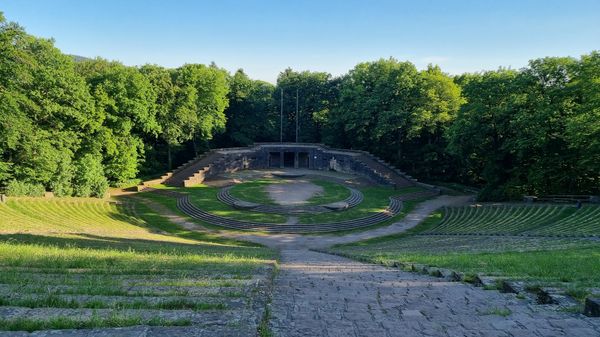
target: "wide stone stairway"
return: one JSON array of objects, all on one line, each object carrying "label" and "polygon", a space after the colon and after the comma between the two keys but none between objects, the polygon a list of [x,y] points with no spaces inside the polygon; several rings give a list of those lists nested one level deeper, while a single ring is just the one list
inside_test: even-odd
[{"label": "wide stone stairway", "polygon": [[[272,315],[271,326],[275,336],[323,336],[336,337],[351,336],[386,337],[401,336],[405,337],[432,336],[449,337],[453,336],[510,337],[544,337],[561,336],[584,337],[600,336],[600,320],[546,309],[542,306],[531,305],[512,294],[504,294],[497,291],[488,291],[466,284],[380,266],[362,263],[336,256],[302,249],[283,249],[281,256],[280,273],[276,279],[271,307]],[[502,311],[510,312],[508,316],[498,315]]]}]

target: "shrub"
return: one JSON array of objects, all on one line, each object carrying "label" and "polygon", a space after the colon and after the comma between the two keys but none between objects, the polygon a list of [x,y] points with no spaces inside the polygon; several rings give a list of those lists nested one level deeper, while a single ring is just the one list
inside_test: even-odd
[{"label": "shrub", "polygon": [[30,183],[16,180],[11,180],[8,184],[6,188],[6,194],[9,196],[30,196],[37,197],[44,196],[45,192],[45,189],[43,185],[39,184]]},{"label": "shrub", "polygon": [[104,168],[101,162],[100,156],[95,156],[91,154],[85,154],[78,162],[76,166],[76,171],[74,181],[74,193],[76,196],[87,197],[92,196],[102,198],[105,194],[108,188],[108,182],[104,174]]},{"label": "shrub", "polygon": [[72,162],[70,156],[63,156],[59,161],[57,170],[49,184],[51,189],[55,196],[61,197],[66,196],[70,196],[73,194],[73,190],[72,181],[74,177],[74,170]]}]

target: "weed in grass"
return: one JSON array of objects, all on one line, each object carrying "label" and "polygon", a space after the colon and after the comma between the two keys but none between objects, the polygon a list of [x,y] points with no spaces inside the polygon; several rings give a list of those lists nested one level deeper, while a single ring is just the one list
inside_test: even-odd
[{"label": "weed in grass", "polygon": [[265,309],[263,316],[258,327],[258,333],[259,337],[273,337],[274,335],[269,326],[269,322],[271,317],[271,311],[269,306],[266,306]]}]

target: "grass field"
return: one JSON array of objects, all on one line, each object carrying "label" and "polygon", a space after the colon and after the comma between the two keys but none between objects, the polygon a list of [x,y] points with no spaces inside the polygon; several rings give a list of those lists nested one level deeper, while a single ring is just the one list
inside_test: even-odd
[{"label": "grass field", "polygon": [[[200,323],[209,315],[231,320],[232,328],[238,329],[236,321],[261,312],[249,309],[263,300],[259,294],[266,285],[273,270],[275,254],[271,250],[252,244],[222,238],[208,234],[188,231],[169,222],[135,199],[124,198],[122,204],[102,200],[69,198],[52,199],[12,198],[6,204],[0,204],[0,299],[0,329],[25,330],[126,326],[143,324],[150,325],[187,325]],[[13,307],[33,308],[25,317],[19,310],[4,310]],[[174,311],[169,315],[160,314],[165,311]],[[249,327],[254,333],[257,327]]]},{"label": "grass field", "polygon": [[[557,205],[529,206],[519,205],[505,205],[501,206],[448,208],[432,214],[427,220],[405,233],[373,239],[356,243],[332,247],[332,252],[377,263],[389,264],[394,262],[415,263],[456,270],[468,274],[482,274],[526,281],[532,284],[562,287],[582,298],[592,289],[600,287],[600,240],[585,235],[600,233],[600,219],[597,215],[598,206],[587,206],[578,211],[573,207]],[[585,234],[580,237],[560,237],[572,233]],[[507,236],[503,234],[526,233],[530,236]]]}]

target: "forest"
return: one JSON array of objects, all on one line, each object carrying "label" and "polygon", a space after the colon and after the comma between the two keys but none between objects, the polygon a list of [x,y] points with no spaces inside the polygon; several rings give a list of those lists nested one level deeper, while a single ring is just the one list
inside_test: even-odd
[{"label": "forest", "polygon": [[296,105],[298,101],[299,141],[372,152],[426,182],[454,182],[479,188],[479,200],[518,200],[523,194],[600,194],[600,52],[594,51],[580,57],[547,57],[531,60],[526,67],[450,75],[434,64],[420,71],[413,63],[387,58],[361,63],[339,77],[323,72],[283,70],[274,84],[249,78],[241,69],[232,74],[216,65],[188,64],[172,69],[150,64],[136,67],[100,58],[90,59],[64,54],[54,46],[54,41],[32,36],[16,23],[9,22],[0,14],[0,189],[9,195],[41,195],[48,190],[59,196],[103,196],[109,186],[122,187],[165,172],[211,148],[249,145],[255,142],[279,141],[279,126],[282,92],[284,141],[295,141]]}]

